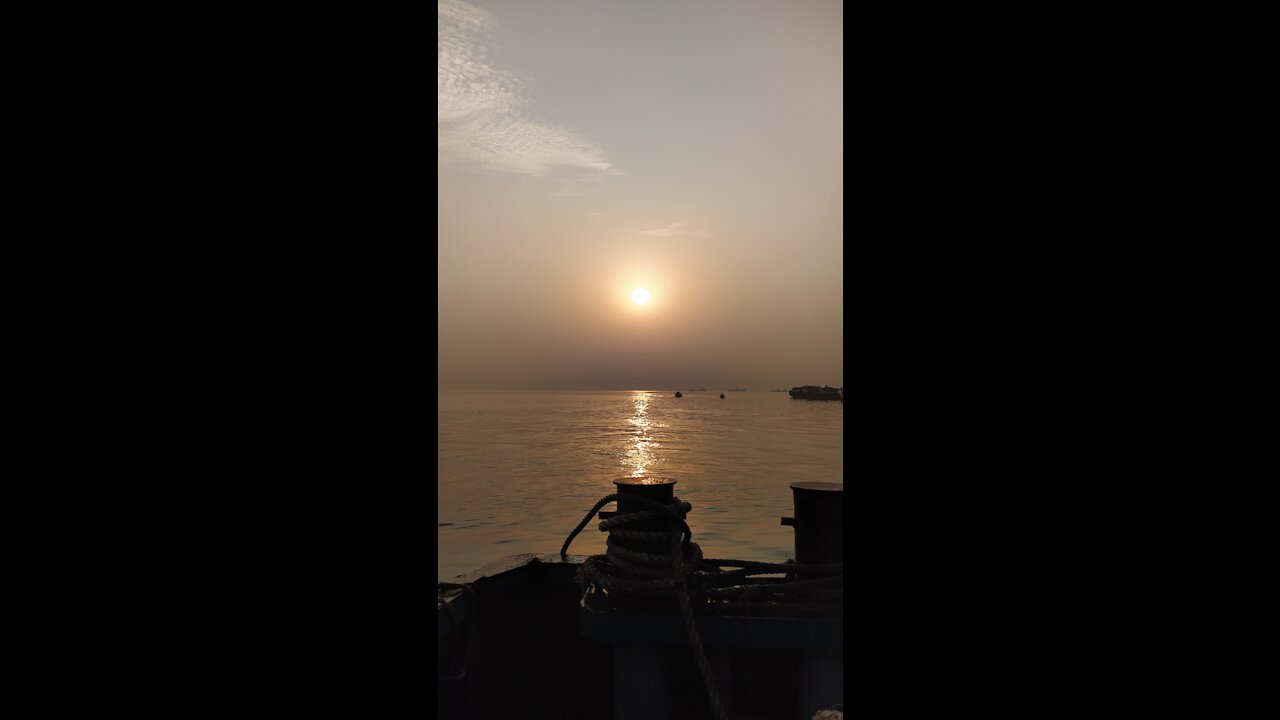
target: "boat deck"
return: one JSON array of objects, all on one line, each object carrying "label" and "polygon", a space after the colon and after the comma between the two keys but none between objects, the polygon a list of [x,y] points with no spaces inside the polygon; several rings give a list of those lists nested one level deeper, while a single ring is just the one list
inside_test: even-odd
[{"label": "boat deck", "polygon": [[[646,642],[670,646],[672,719],[689,720],[711,717],[700,674],[679,631],[679,618],[636,615],[619,624],[584,611],[575,575],[586,555],[530,554],[513,556],[453,580],[474,590],[446,586],[438,591],[438,717],[456,719],[551,717],[572,720],[607,720],[613,717],[614,642]],[[832,632],[843,620],[708,617],[698,621],[705,629],[704,641],[726,679],[721,694],[733,720],[794,717],[804,647],[840,646],[844,634]]]}]

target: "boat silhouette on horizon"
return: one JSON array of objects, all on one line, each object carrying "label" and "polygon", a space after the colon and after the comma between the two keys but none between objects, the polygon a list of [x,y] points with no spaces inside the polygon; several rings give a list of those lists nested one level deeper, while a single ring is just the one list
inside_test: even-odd
[{"label": "boat silhouette on horizon", "polygon": [[830,386],[822,386],[806,385],[792,388],[789,392],[792,399],[817,400],[823,400],[825,401],[836,400],[843,402],[844,398],[842,392],[843,388],[834,388]]}]

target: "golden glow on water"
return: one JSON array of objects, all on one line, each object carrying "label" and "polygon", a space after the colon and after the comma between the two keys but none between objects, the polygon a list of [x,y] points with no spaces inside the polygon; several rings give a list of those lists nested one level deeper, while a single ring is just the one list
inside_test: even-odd
[{"label": "golden glow on water", "polygon": [[[515,554],[556,552],[575,525],[599,498],[619,491],[618,479],[631,485],[643,478],[676,481],[677,495],[693,505],[689,524],[706,556],[780,562],[794,555],[794,528],[780,525],[778,518],[794,516],[792,483],[839,483],[843,474],[843,408],[842,404],[793,400],[784,393],[748,392],[722,402],[715,391],[693,392],[678,400],[668,389],[611,391],[441,392],[438,409],[438,579],[444,580]],[[592,524],[574,540],[570,554],[602,554],[606,537]]]},{"label": "golden glow on water", "polygon": [[631,477],[647,476],[657,461],[654,451],[662,445],[654,440],[651,431],[657,425],[649,416],[649,400],[647,392],[635,392],[632,399],[634,407],[629,423],[634,428],[632,434],[628,439],[624,462],[631,470]]}]

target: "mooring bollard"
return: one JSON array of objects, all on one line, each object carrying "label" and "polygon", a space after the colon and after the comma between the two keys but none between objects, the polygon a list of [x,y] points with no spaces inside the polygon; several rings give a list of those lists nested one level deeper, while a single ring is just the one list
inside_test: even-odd
[{"label": "mooring bollard", "polygon": [[[583,562],[582,574],[591,583],[580,610],[580,631],[586,639],[612,643],[614,662],[614,720],[670,720],[673,714],[673,650],[690,648],[707,689],[708,701],[733,714],[735,648],[798,650],[799,687],[795,700],[802,720],[808,720],[816,712],[843,702],[842,534],[842,485],[831,483],[793,483],[797,518],[782,519],[797,530],[797,556],[805,566],[828,565],[821,574],[784,565],[738,561],[703,561],[703,565],[761,567],[734,580],[741,580],[743,594],[773,582],[751,582],[747,575],[788,571],[811,576],[815,583],[795,583],[795,600],[812,600],[811,607],[822,611],[821,615],[788,617],[784,597],[759,602],[775,612],[753,618],[745,601],[739,610],[711,593],[696,600],[721,605],[696,619],[673,612],[670,583],[662,560],[671,554],[672,518],[658,508],[653,516],[639,515],[639,526],[610,520],[599,527],[610,534],[607,557],[594,556]],[[610,518],[655,510],[654,503],[669,507],[675,499],[673,480],[638,477],[615,480],[618,511],[605,514],[597,503],[564,543],[562,554],[594,514]],[[688,566],[692,578],[705,585],[716,568]],[[784,594],[793,583],[777,582],[775,592]],[[690,544],[691,558],[700,554],[695,542]],[[661,579],[650,592],[646,582]]]},{"label": "mooring bollard", "polygon": [[652,644],[620,643],[614,643],[614,720],[669,720],[672,716],[672,686],[671,647]]},{"label": "mooring bollard", "polygon": [[[614,720],[667,720],[672,717],[672,673],[670,647],[656,644],[619,642],[614,644]],[[666,505],[673,500],[675,480],[643,477],[632,477],[615,480],[618,496],[617,515],[652,509],[630,501],[630,497],[642,498]],[[658,543],[637,543],[637,549],[643,552],[666,555],[671,552],[670,542]],[[631,527],[637,530],[664,530],[670,527],[669,521],[660,520]]]},{"label": "mooring bollard", "polygon": [[632,497],[639,497],[663,504],[669,504],[674,496],[674,486],[677,481],[664,478],[636,477],[627,477],[613,481],[617,488],[619,497],[618,504],[618,512],[624,513],[649,509],[627,501]]},{"label": "mooring bollard", "polygon": [[[614,481],[619,497],[617,501],[617,511],[609,516],[642,511],[652,511],[652,509],[630,501],[630,498],[641,498],[665,505],[670,504],[674,497],[674,485],[678,481],[662,478],[636,477],[620,478]],[[669,555],[671,551],[670,542],[663,541],[652,543],[636,543],[635,549],[643,552],[661,555]],[[670,528],[670,522],[662,518],[630,527],[630,529],[648,531],[664,531]]]},{"label": "mooring bollard", "polygon": [[[798,565],[843,563],[843,484],[827,482],[797,482],[790,485],[793,492],[794,518],[783,517],[780,524],[795,527],[795,559]],[[810,650],[802,653],[799,670],[799,686],[797,718],[809,719],[819,710],[843,703],[843,650]]]},{"label": "mooring bollard", "polygon": [[843,562],[843,484],[824,482],[796,482],[791,484],[795,518],[781,517],[781,524],[795,527],[795,559],[798,564],[827,564]]}]

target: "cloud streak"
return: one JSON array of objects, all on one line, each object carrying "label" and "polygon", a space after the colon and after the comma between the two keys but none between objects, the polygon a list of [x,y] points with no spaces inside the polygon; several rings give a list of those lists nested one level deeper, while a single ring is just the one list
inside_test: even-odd
[{"label": "cloud streak", "polygon": [[529,116],[530,101],[522,83],[510,73],[493,68],[486,61],[485,37],[497,22],[495,16],[487,10],[456,0],[438,0],[438,157],[440,163],[469,163],[495,170],[543,176],[559,166],[594,175],[620,174],[605,158],[602,148],[567,127],[537,122]]},{"label": "cloud streak", "polygon": [[708,234],[686,223],[678,222],[663,228],[659,228],[640,232],[639,234],[643,236],[658,237],[706,237]]}]

